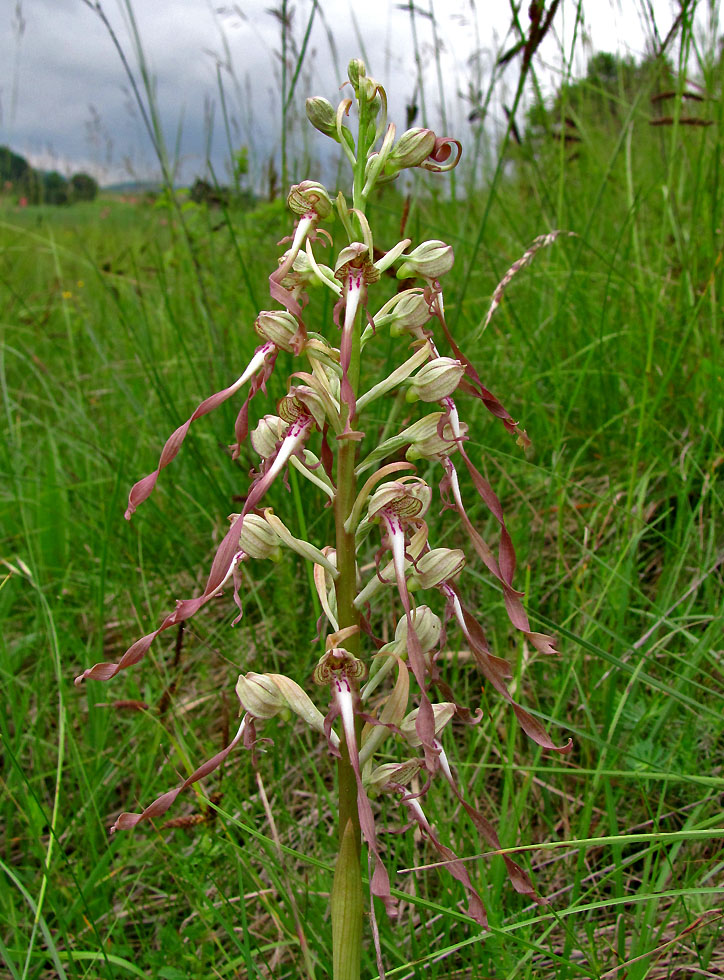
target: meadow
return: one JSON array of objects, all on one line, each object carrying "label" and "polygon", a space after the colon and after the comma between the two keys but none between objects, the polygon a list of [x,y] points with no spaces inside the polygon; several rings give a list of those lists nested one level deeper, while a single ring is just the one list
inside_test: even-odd
[{"label": "meadow", "polygon": [[[458,727],[446,748],[466,792],[493,821],[550,904],[530,905],[509,887],[500,857],[484,853],[474,829],[449,793],[431,793],[428,816],[451,837],[485,898],[491,927],[485,933],[462,912],[459,884],[435,868],[397,873],[392,885],[404,900],[398,924],[378,916],[388,978],[520,979],[724,977],[723,650],[724,505],[722,66],[699,62],[700,125],[685,125],[687,82],[676,72],[670,123],[654,125],[659,81],[653,73],[632,92],[622,83],[603,95],[592,82],[560,97],[558,123],[575,114],[576,141],[548,135],[501,142],[495,168],[473,187],[460,178],[455,200],[417,181],[405,232],[416,241],[441,238],[455,248],[455,264],[445,281],[446,308],[454,337],[533,442],[526,451],[477,403],[466,404],[470,455],[502,499],[519,558],[517,577],[533,627],[559,636],[560,657],[543,658],[512,634],[496,582],[474,561],[465,569],[465,595],[485,626],[492,648],[513,662],[516,695],[560,740],[574,738],[572,755],[552,757],[525,739],[505,705],[485,687],[457,639],[444,652],[446,674],[486,716],[475,729]],[[0,974],[9,978],[287,978],[329,975],[331,933],[327,915],[336,818],[332,771],[323,742],[293,723],[268,721],[257,773],[243,752],[178,800],[164,821],[108,837],[117,812],[146,804],[228,743],[238,712],[233,684],[243,670],[288,671],[302,683],[321,656],[307,562],[295,557],[244,572],[245,616],[238,626],[229,597],[212,602],[184,627],[164,633],[142,664],[110,682],[74,687],[73,677],[93,662],[116,659],[184,596],[198,593],[230,512],[239,511],[253,457],[228,452],[238,405],[229,402],[193,427],[182,451],[131,524],[122,520],[127,491],[154,466],[166,437],[205,395],[234,380],[259,341],[252,329],[290,221],[281,201],[250,210],[103,196],[68,209],[0,207],[0,376],[4,433],[0,446],[2,736]],[[292,479],[268,498],[295,534],[322,542],[331,536],[332,515]],[[536,237],[555,228],[565,232],[514,278],[487,329],[482,326],[496,284]],[[415,869],[438,860],[413,834],[384,837],[389,868]],[[393,188],[370,208],[383,248],[397,242],[405,197]],[[439,518],[441,543],[455,548],[461,529],[449,514]],[[269,382],[269,404],[282,395],[293,358]],[[498,527],[481,506],[474,520],[492,540]],[[395,339],[384,337],[377,349],[390,360]],[[378,976],[370,950],[362,974]]]}]

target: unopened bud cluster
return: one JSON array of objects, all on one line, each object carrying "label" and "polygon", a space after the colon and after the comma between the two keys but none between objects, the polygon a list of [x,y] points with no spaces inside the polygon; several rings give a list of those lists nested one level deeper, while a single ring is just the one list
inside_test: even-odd
[{"label": "unopened bud cluster", "polygon": [[[453,169],[459,162],[462,150],[459,142],[448,138],[439,138],[430,128],[409,128],[397,138],[395,124],[390,124],[385,131],[387,97],[383,88],[376,80],[368,76],[363,62],[355,58],[348,66],[348,79],[358,103],[366,109],[365,119],[360,118],[360,131],[358,143],[370,143],[364,170],[369,184],[381,184],[394,179],[403,170],[420,168],[441,172]],[[344,99],[336,109],[327,99],[318,96],[307,99],[306,111],[309,121],[320,132],[338,142],[348,154],[354,154],[356,144],[351,131],[344,123],[352,100]],[[375,149],[375,136],[385,134],[380,149]],[[406,276],[416,274],[407,271]]]}]

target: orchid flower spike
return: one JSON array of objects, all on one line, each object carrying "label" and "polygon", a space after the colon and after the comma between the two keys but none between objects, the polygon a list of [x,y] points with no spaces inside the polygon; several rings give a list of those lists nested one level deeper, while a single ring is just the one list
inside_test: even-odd
[{"label": "orchid flower spike", "polygon": [[[131,488],[126,517],[151,495],[163,471],[178,454],[192,424],[240,392],[224,487],[250,465],[249,480],[227,496],[244,502],[223,526],[203,589],[176,604],[155,629],[132,644],[116,662],[97,662],[76,679],[106,680],[141,662],[160,633],[185,622],[223,592],[232,593],[242,619],[242,597],[259,561],[279,563],[291,552],[306,565],[325,651],[314,670],[315,701],[303,687],[304,679],[268,672],[256,652],[238,651],[244,668],[235,685],[242,713],[237,732],[224,748],[139,813],[121,813],[112,829],[125,829],[162,815],[185,789],[215,772],[239,743],[254,754],[257,727],[290,724],[317,737],[338,766],[340,792],[339,845],[331,904],[334,976],[359,977],[359,940],[363,915],[360,842],[366,843],[370,870],[370,919],[374,923],[376,896],[392,916],[396,911],[376,820],[379,810],[387,826],[391,804],[397,804],[466,892],[468,914],[482,927],[487,915],[468,868],[441,839],[422,808],[427,792],[438,783],[452,794],[489,848],[501,849],[492,824],[462,795],[444,747],[467,725],[485,723],[481,707],[459,705],[445,673],[448,629],[467,646],[482,677],[504,700],[527,735],[544,750],[566,753],[571,744],[556,745],[538,720],[512,698],[510,665],[490,649],[481,625],[462,599],[468,555],[459,547],[434,546],[437,521],[427,524],[435,486],[475,554],[498,582],[511,624],[541,653],[555,654],[552,638],[531,630],[522,594],[514,585],[516,557],[501,503],[476,457],[481,443],[470,438],[462,399],[472,394],[516,437],[525,434],[482,380],[448,328],[440,279],[454,267],[454,248],[441,240],[415,241],[405,237],[406,216],[396,244],[374,231],[366,207],[371,194],[410,167],[441,173],[460,162],[461,144],[424,127],[399,132],[387,118],[387,94],[358,58],[349,62],[345,93],[336,107],[322,96],[307,100],[307,117],[317,130],[337,143],[355,172],[349,199],[308,178],[292,185],[286,201],[293,219],[268,278],[269,296],[251,324],[260,340],[247,364],[227,387],[205,398],[164,443],[156,468]],[[463,499],[467,478],[491,515],[496,542],[489,546]],[[486,325],[510,280],[555,233],[548,234],[511,267],[493,297]],[[524,870],[507,855],[503,856],[513,886],[527,898],[538,899]],[[293,494],[296,516],[285,519],[281,482]],[[395,278],[420,277],[421,283],[391,296]],[[271,378],[278,362],[285,364],[286,381]],[[334,237],[320,226],[334,216]],[[257,402],[274,384],[274,401]],[[378,975],[385,975],[378,946]],[[327,528],[328,540],[312,541]]]}]

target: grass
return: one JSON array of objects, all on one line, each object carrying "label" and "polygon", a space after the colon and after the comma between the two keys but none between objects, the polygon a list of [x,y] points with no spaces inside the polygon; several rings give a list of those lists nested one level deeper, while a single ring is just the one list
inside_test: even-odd
[{"label": "grass", "polygon": [[[477,404],[465,405],[473,457],[501,495],[520,556],[519,578],[536,628],[558,632],[562,656],[551,662],[512,638],[495,584],[472,562],[461,580],[497,651],[513,660],[518,696],[560,739],[573,735],[574,755],[552,760],[523,739],[505,707],[485,692],[452,631],[445,670],[486,716],[476,729],[455,728],[445,745],[467,794],[495,819],[504,847],[517,848],[549,906],[526,906],[507,884],[501,859],[489,855],[443,788],[429,796],[428,815],[468,864],[488,906],[491,928],[484,936],[464,916],[456,883],[436,869],[403,872],[394,882],[405,899],[400,923],[379,922],[389,978],[645,978],[722,976],[723,758],[722,728],[722,291],[721,105],[710,100],[710,128],[650,127],[646,92],[605,120],[586,119],[577,158],[553,142],[501,172],[495,184],[456,204],[435,198],[415,204],[407,229],[417,239],[439,237],[455,244],[457,262],[445,285],[446,305],[463,348],[534,441],[527,456]],[[106,834],[117,812],[149,801],[226,743],[237,713],[232,685],[242,669],[282,670],[304,682],[319,654],[303,563],[257,564],[245,580],[245,618],[233,631],[231,602],[213,603],[176,634],[165,633],[143,664],[110,682],[75,689],[71,678],[92,661],[115,658],[181,597],[198,590],[228,513],[237,509],[252,458],[233,464],[227,451],[236,408],[227,404],[193,428],[184,449],[130,526],[121,519],[128,486],[152,467],[164,438],[205,394],[228,384],[256,344],[250,329],[289,222],[277,206],[249,214],[188,209],[183,232],[177,211],[108,199],[86,207],[0,212],[1,378],[5,437],[0,443],[3,578],[0,582],[3,776],[0,953],[8,978],[298,977],[303,969],[293,897],[319,978],[332,959],[327,907],[335,816],[332,770],[319,741],[295,726],[268,722],[262,732],[276,743],[261,754],[259,769],[284,857],[281,861],[258,782],[244,752],[178,802],[168,817],[191,816],[185,826]],[[494,285],[535,236],[554,227],[577,233],[546,249],[515,279],[487,331],[480,331]],[[275,489],[270,501],[294,532],[323,544],[330,535],[329,512]],[[411,835],[383,837],[389,868],[424,869],[435,857]],[[375,206],[374,228],[386,248],[397,240],[401,203],[393,194]],[[457,544],[460,530],[446,515],[430,533],[439,544]],[[290,358],[270,383],[270,401],[282,395]],[[702,80],[712,97],[721,91],[721,76],[712,70]],[[476,522],[493,539],[496,529],[481,510]],[[377,356],[390,358],[386,337]]]}]

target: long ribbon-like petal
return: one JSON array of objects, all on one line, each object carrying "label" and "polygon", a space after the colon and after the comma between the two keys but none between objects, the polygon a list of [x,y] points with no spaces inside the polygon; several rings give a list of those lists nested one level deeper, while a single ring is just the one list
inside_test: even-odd
[{"label": "long ribbon-like petal", "polygon": [[517,436],[518,441],[523,445],[530,445],[530,440],[526,433],[512,417],[501,403],[483,384],[473,364],[463,353],[455,341],[446,322],[442,300],[439,289],[426,291],[430,304],[430,309],[440,322],[442,329],[455,357],[465,365],[467,382],[461,381],[459,388],[480,399],[491,414],[500,419],[507,430]]},{"label": "long ribbon-like petal", "polygon": [[444,583],[441,590],[451,604],[454,615],[476,659],[477,664],[483,674],[493,687],[511,706],[523,730],[534,742],[547,750],[565,754],[572,750],[572,739],[562,746],[556,746],[541,723],[515,701],[508,690],[505,681],[506,670],[502,666],[499,660],[490,654],[482,630],[476,620],[463,606],[453,586]]},{"label": "long ribbon-like petal", "polygon": [[342,377],[340,387],[340,394],[341,402],[347,405],[348,410],[345,422],[345,431],[350,430],[350,422],[356,413],[356,398],[348,376],[351,360],[353,334],[357,312],[364,293],[364,272],[360,269],[354,269],[347,274],[346,293],[344,300],[344,308],[345,312],[340,343],[340,365],[342,369]]},{"label": "long ribbon-like petal", "polygon": [[405,611],[407,623],[407,647],[410,666],[417,681],[420,691],[420,707],[416,722],[416,729],[425,752],[426,763],[430,771],[434,771],[437,765],[437,754],[433,746],[435,732],[434,723],[434,713],[426,690],[427,684],[427,669],[422,648],[414,624],[410,599],[405,576],[405,535],[401,520],[398,515],[383,510],[381,516],[385,526],[391,550],[398,591]]},{"label": "long ribbon-like petal", "polygon": [[[445,777],[462,806],[468,814],[482,837],[490,847],[496,850],[501,850],[501,844],[495,828],[485,816],[463,798],[451,771],[444,749],[439,744],[440,756],[440,766]],[[529,877],[523,868],[508,855],[503,856],[511,883],[516,891],[539,904],[547,904],[546,900],[537,894]]]},{"label": "long ribbon-like petal", "polygon": [[175,610],[166,617],[159,628],[135,642],[118,662],[101,662],[87,669],[74,680],[77,685],[87,679],[108,680],[127,667],[134,665],[142,659],[159,633],[190,618],[219,591],[231,575],[236,564],[243,519],[261,500],[292,455],[302,447],[313,425],[313,421],[310,416],[301,415],[290,427],[275,456],[270,458],[270,464],[267,469],[252,485],[239,518],[230,527],[216,552],[204,591],[200,596],[178,602]]},{"label": "long ribbon-like petal", "polygon": [[160,816],[168,810],[180,793],[194,783],[207,776],[222,764],[234,748],[243,737],[247,728],[247,715],[243,716],[238,732],[228,746],[204,763],[176,788],[162,795],[140,813],[133,813],[127,812],[121,813],[111,828],[111,833],[120,830],[129,829],[146,820]]},{"label": "long ribbon-like petal", "polygon": [[487,928],[487,918],[484,906],[479,894],[473,885],[468,872],[465,866],[450,848],[442,844],[436,836],[423,811],[418,799],[407,793],[400,787],[403,793],[402,802],[408,810],[422,833],[445,860],[445,866],[452,876],[462,884],[468,894],[468,915],[482,926]]},{"label": "long ribbon-like petal", "polygon": [[[355,697],[348,679],[344,676],[338,676],[333,681],[331,686],[333,699],[332,712],[340,715],[350,762],[354,772],[357,784],[357,805],[361,831],[374,858],[375,867],[370,884],[371,892],[382,900],[388,913],[392,918],[396,913],[396,903],[391,894],[388,874],[381,857],[375,829],[374,817],[369,799],[363,785],[355,727],[354,708]],[[330,716],[328,715],[324,725],[328,725]]]},{"label": "long ribbon-like petal", "polygon": [[192,423],[198,418],[210,412],[229,398],[263,366],[265,361],[276,349],[272,342],[268,342],[257,348],[248,366],[236,382],[227,388],[208,397],[198,406],[190,418],[169,437],[162,451],[157,468],[134,485],[130,492],[125,518],[129,520],[139,505],[149,497],[154,488],[160,473],[177,455]]}]

